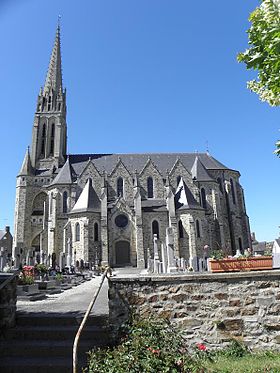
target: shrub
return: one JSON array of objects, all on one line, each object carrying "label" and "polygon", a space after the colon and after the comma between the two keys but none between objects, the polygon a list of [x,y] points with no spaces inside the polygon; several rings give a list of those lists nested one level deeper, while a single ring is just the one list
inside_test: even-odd
[{"label": "shrub", "polygon": [[180,331],[169,323],[166,319],[134,319],[125,329],[125,336],[121,339],[120,344],[112,348],[100,349],[89,352],[88,366],[83,372],[94,373],[135,373],[170,372],[174,373],[179,372],[183,373],[194,371],[195,364],[184,347],[184,342]]}]

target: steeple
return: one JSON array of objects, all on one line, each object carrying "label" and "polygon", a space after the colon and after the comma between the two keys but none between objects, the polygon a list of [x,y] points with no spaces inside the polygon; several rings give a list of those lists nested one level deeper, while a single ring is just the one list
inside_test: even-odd
[{"label": "steeple", "polygon": [[62,93],[63,88],[62,85],[62,80],[61,57],[60,34],[60,26],[58,22],[55,39],[54,45],[52,51],[45,83],[43,91],[43,95],[45,95],[53,91],[56,93]]},{"label": "steeple", "polygon": [[58,24],[56,31],[55,40],[50,59],[44,87],[40,91],[38,97],[33,128],[33,133],[31,151],[31,163],[34,169],[49,169],[53,167],[60,167],[65,163],[67,147],[66,141],[67,137],[66,112],[66,91],[63,87],[62,82],[61,52],[60,37],[60,25]]},{"label": "steeple", "polygon": [[29,147],[28,147],[25,155],[24,160],[23,162],[19,173],[18,176],[29,176],[34,174],[33,168],[32,167],[30,158]]}]

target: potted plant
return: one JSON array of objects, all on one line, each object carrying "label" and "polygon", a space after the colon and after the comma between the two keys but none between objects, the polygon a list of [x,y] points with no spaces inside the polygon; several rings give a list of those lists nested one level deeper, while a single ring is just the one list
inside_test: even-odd
[{"label": "potted plant", "polygon": [[35,266],[35,271],[40,277],[40,281],[44,281],[46,278],[46,276],[48,272],[48,270],[45,264],[41,263]]},{"label": "potted plant", "polygon": [[209,262],[210,271],[215,273],[222,272],[247,271],[256,270],[263,270],[272,269],[272,255],[254,256],[250,256],[250,250],[245,250],[246,255],[242,255],[237,257],[224,257],[212,256]]}]

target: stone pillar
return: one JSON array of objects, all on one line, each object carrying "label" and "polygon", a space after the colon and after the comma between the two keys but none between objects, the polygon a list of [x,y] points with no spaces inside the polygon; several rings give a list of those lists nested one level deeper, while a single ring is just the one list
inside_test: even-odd
[{"label": "stone pillar", "polygon": [[196,238],[195,223],[192,217],[190,215],[189,220],[189,262],[191,267],[193,267],[194,262],[194,258],[196,258]]},{"label": "stone pillar", "polygon": [[141,197],[140,190],[138,184],[137,178],[137,174],[135,175],[134,196],[134,205],[135,215],[136,237],[136,241],[137,263],[137,268],[144,269],[145,267],[145,262],[144,249],[143,238],[142,217]]},{"label": "stone pillar", "polygon": [[169,226],[172,227],[173,231],[173,246],[174,254],[176,257],[180,257],[179,247],[178,234],[178,226],[175,209],[175,204],[174,195],[172,191],[170,186],[168,186],[167,189],[167,196],[166,200],[167,208],[169,215]]},{"label": "stone pillar", "polygon": [[7,261],[7,259],[5,250],[2,246],[0,249],[0,271],[1,273],[6,265]]},{"label": "stone pillar", "polygon": [[59,265],[61,272],[62,270],[65,266],[65,253],[61,252],[60,251],[59,258]]},{"label": "stone pillar", "polygon": [[108,265],[109,263],[109,252],[108,241],[108,237],[107,206],[107,195],[106,180],[106,176],[104,175],[103,185],[102,189],[101,198],[101,258],[102,256],[101,263],[103,265]]}]

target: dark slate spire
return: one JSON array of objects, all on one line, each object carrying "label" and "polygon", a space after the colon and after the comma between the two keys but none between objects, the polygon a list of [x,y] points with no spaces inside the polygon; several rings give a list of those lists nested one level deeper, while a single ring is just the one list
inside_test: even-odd
[{"label": "dark slate spire", "polygon": [[19,173],[18,176],[29,176],[34,174],[34,172],[33,168],[31,164],[30,154],[29,151],[29,147],[28,147],[25,155],[24,160],[23,162]]},{"label": "dark slate spire", "polygon": [[60,35],[60,25],[58,24],[55,38],[54,47],[53,47],[51,56],[49,64],[48,70],[44,87],[43,92],[44,95],[49,92],[53,91],[57,93],[61,92],[63,91],[62,82],[61,56]]},{"label": "dark slate spire", "polygon": [[82,192],[73,208],[71,212],[73,213],[84,212],[91,212],[100,211],[101,205],[101,203],[92,185],[92,183],[91,179],[88,179],[86,184]]},{"label": "dark slate spire", "polygon": [[175,196],[175,208],[180,210],[187,209],[201,209],[201,207],[195,199],[192,193],[185,183],[182,178],[181,178],[176,191]]},{"label": "dark slate spire", "polygon": [[68,156],[67,160],[53,181],[51,185],[66,184],[72,184],[73,182],[73,178],[76,176],[74,171],[69,161],[69,157]]},{"label": "dark slate spire", "polygon": [[196,180],[197,181],[213,181],[213,178],[210,176],[205,167],[197,155],[191,170],[192,178]]}]

